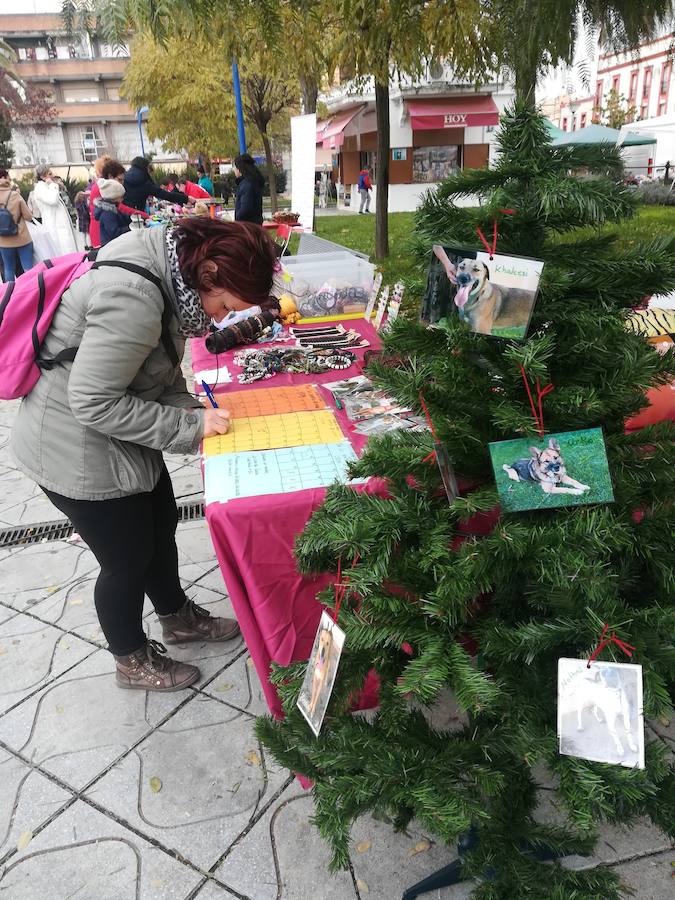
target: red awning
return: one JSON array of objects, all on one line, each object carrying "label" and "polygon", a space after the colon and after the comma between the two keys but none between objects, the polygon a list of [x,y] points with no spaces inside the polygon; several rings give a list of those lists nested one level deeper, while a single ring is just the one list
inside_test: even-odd
[{"label": "red awning", "polygon": [[362,110],[363,106],[359,106],[345,111],[341,112],[322,122],[317,124],[316,140],[317,144],[321,143],[324,149],[334,149],[341,146],[344,141],[344,130],[354,117]]},{"label": "red awning", "polygon": [[496,125],[499,121],[499,112],[491,96],[472,95],[463,97],[405,100],[413,130],[425,130],[462,127]]}]

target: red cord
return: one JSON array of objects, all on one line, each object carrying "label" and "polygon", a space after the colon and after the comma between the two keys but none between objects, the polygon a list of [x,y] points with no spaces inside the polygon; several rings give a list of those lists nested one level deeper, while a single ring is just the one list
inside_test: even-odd
[{"label": "red cord", "polygon": [[[349,582],[349,576],[345,577],[344,583],[342,583],[341,570],[341,556],[338,560],[337,579],[335,583],[335,607],[333,615],[333,621],[337,624],[341,604],[347,589]],[[360,554],[357,552],[354,557],[352,564],[352,569],[357,564],[360,558]]]},{"label": "red cord", "polygon": [[523,364],[519,364],[520,371],[524,382],[530,404],[533,417],[536,423],[539,435],[543,438],[545,433],[542,402],[544,397],[554,389],[554,384],[549,384],[542,389],[538,378],[536,383],[538,406],[538,413]]},{"label": "red cord", "polygon": [[615,632],[612,632],[610,636],[606,637],[609,626],[605,623],[601,633],[601,638],[598,645],[591,655],[587,664],[587,668],[590,668],[591,662],[595,661],[602,650],[608,645],[612,643],[616,644],[625,655],[632,658],[632,651],[637,649],[633,646],[628,644],[617,638]]}]

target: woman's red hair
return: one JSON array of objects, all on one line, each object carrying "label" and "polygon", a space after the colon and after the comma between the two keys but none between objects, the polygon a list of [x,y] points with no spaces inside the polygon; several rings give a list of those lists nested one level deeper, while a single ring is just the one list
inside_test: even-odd
[{"label": "woman's red hair", "polygon": [[[226,289],[242,300],[253,305],[265,305],[269,299],[277,257],[274,243],[259,225],[246,222],[233,222],[197,217],[178,221],[175,231],[178,260],[181,273],[187,284],[197,290]],[[204,271],[202,264],[206,261],[212,261],[216,266],[215,272]]]}]

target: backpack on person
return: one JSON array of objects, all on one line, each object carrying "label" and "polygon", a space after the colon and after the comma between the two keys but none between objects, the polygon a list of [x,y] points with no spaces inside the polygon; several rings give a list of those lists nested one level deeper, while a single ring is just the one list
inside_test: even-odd
[{"label": "backpack on person", "polygon": [[[5,204],[0,203],[0,237],[16,236],[18,232],[18,225],[17,223]],[[11,195],[11,190],[8,196],[8,202]]]},{"label": "backpack on person", "polygon": [[365,177],[363,173],[360,173],[358,179],[358,190],[365,190],[366,188],[365,181]]},{"label": "backpack on person", "polygon": [[169,328],[173,313],[171,301],[158,277],[144,267],[121,261],[96,261],[97,250],[86,253],[74,253],[39,263],[14,281],[7,283],[0,298],[0,399],[6,400],[17,399],[28,395],[38,381],[42,370],[49,370],[60,364],[74,361],[77,351],[76,347],[66,348],[50,360],[39,360],[40,350],[63,295],[76,280],[92,269],[112,266],[124,269],[147,279],[160,290],[164,301],[161,341],[173,365],[178,366],[179,359]]}]

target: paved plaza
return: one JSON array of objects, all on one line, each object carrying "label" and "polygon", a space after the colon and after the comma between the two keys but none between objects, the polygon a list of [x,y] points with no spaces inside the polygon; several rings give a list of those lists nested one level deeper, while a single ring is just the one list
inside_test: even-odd
[{"label": "paved plaza", "polygon": [[[97,564],[83,542],[63,540],[0,549],[0,898],[18,900],[264,900],[397,900],[405,888],[452,860],[452,853],[417,828],[396,836],[389,825],[366,816],[354,826],[351,870],[329,876],[327,849],[311,823],[312,797],[264,752],[254,736],[254,717],[266,710],[257,677],[242,639],[225,644],[172,648],[172,654],[200,665],[203,677],[195,688],[162,695],[122,691],[115,687],[113,659],[105,648],[92,601]],[[641,900],[675,898],[674,844],[645,820],[630,833],[620,827],[603,828],[597,857],[615,866]],[[217,614],[233,615],[204,520],[179,525],[178,540],[182,576],[188,596]],[[36,487],[15,469],[7,446],[16,404],[4,402],[0,408],[0,529],[61,518]],[[168,457],[177,498],[199,500],[203,483],[196,459]],[[432,900],[458,900],[469,895],[464,885],[425,895]],[[657,726],[663,739],[675,750],[675,724]],[[149,605],[145,621],[151,637],[161,636]],[[554,821],[556,809],[543,803],[542,816]],[[567,865],[589,866],[598,860],[572,859]],[[449,707],[436,713],[447,720],[453,714]]]}]

